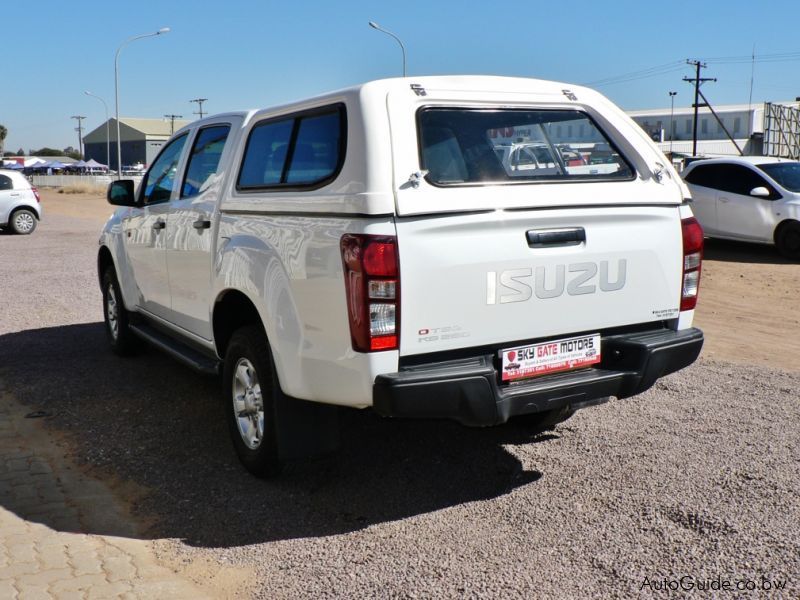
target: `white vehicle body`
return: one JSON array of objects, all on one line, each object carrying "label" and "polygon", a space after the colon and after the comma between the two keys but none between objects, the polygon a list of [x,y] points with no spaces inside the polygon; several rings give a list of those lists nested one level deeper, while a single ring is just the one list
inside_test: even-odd
[{"label": "white vehicle body", "polygon": [[41,220],[43,212],[39,199],[38,192],[20,172],[6,169],[0,169],[0,227],[10,226],[15,232],[25,234],[31,233],[36,225],[36,221]]},{"label": "white vehicle body", "polygon": [[[172,173],[181,182],[196,138],[203,129],[226,123],[231,127],[216,169],[193,196],[181,199],[180,184],[157,204],[137,203],[117,210],[100,235],[99,268],[116,270],[125,308],[150,326],[204,355],[213,365],[225,360],[233,313],[224,315],[233,298],[254,309],[267,337],[281,391],[294,399],[362,408],[372,406],[383,415],[449,417],[474,426],[501,423],[514,415],[592,404],[610,395],[627,396],[650,387],[657,377],[691,363],[699,353],[703,335],[692,327],[693,308],[681,305],[690,266],[684,261],[685,229],[691,217],[685,185],[650,140],[624,113],[594,91],[545,81],[488,77],[425,77],[378,81],[278,108],[220,115],[192,123],[172,138],[187,137]],[[450,138],[420,148],[423,111],[454,110],[454,116],[468,119],[498,110],[581,114],[599,127],[621,154],[631,176],[616,180],[602,176],[615,170],[604,164],[599,179],[488,182],[479,186],[452,179],[467,167],[446,162],[438,182],[428,168],[456,146]],[[250,152],[289,115],[295,115],[289,153],[298,154],[297,129],[319,112],[344,115],[341,161],[333,177],[306,190],[289,186],[248,189],[244,184]],[[376,351],[356,349],[345,248],[348,239],[365,235],[390,240],[396,252],[398,296],[385,315],[397,343]],[[595,368],[507,384],[499,375],[505,349],[586,334],[601,336],[604,364]],[[564,381],[563,393],[553,392],[554,377]],[[263,146],[276,155],[282,146],[273,143]],[[447,118],[447,114],[431,112],[431,118]],[[269,165],[257,173],[268,178]],[[285,162],[280,181],[288,180]]]},{"label": "white vehicle body", "polygon": [[[800,226],[800,187],[790,188],[779,180],[780,176],[776,169],[800,173],[800,162],[780,158],[755,156],[710,159],[693,162],[682,173],[692,194],[694,212],[708,237],[771,244],[780,242],[782,228]],[[795,254],[800,250],[795,240]]]}]

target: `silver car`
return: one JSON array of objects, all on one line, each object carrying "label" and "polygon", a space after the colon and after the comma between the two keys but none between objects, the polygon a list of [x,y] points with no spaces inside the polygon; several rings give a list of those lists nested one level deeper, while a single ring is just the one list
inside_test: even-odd
[{"label": "silver car", "polygon": [[800,162],[785,159],[762,157],[733,157],[710,159],[693,162],[683,171],[682,176],[687,183],[693,199],[692,210],[708,237],[772,244],[787,257],[800,259]]},{"label": "silver car", "polygon": [[0,170],[0,228],[10,228],[14,233],[26,235],[34,231],[43,213],[38,191],[22,174],[12,170]]}]

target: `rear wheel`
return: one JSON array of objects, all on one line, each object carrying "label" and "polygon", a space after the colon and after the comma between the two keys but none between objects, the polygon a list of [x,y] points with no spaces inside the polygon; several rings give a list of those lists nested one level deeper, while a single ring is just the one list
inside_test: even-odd
[{"label": "rear wheel", "polygon": [[276,402],[282,394],[275,375],[271,356],[265,336],[259,327],[251,325],[237,330],[233,335],[226,351],[223,373],[223,397],[230,434],[238,457],[248,471],[259,477],[271,477],[282,471],[278,449],[276,423]]},{"label": "rear wheel", "polygon": [[794,259],[800,259],[800,222],[793,221],[782,225],[777,232],[775,238],[776,245],[780,253],[789,258]]},{"label": "rear wheel", "polygon": [[27,209],[19,209],[12,214],[10,221],[11,228],[14,233],[22,235],[27,235],[33,232],[37,225],[36,215],[31,211]]}]

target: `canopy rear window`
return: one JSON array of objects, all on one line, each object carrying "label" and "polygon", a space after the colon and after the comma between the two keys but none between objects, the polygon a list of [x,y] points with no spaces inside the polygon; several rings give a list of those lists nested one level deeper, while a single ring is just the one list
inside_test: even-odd
[{"label": "canopy rear window", "polygon": [[426,179],[434,185],[446,185],[548,181],[599,180],[624,180],[634,178],[634,170],[612,143],[587,114],[576,110],[564,110],[424,108],[418,114],[421,167],[428,172]]}]

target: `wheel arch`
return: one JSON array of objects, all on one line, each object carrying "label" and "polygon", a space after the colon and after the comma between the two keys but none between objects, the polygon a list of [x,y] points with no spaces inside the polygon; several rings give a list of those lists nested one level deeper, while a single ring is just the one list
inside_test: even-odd
[{"label": "wheel arch", "polygon": [[11,223],[14,215],[21,210],[27,210],[32,212],[37,220],[37,221],[41,220],[40,212],[34,206],[30,205],[19,205],[12,208],[9,213],[8,222]]},{"label": "wheel arch", "polygon": [[777,244],[779,236],[783,229],[788,226],[792,224],[800,224],[799,220],[792,218],[785,218],[776,226],[773,235],[773,243]]},{"label": "wheel arch", "polygon": [[101,287],[103,283],[103,277],[106,270],[110,265],[116,272],[116,268],[111,250],[106,246],[104,245],[99,248],[97,259],[97,267],[98,281]]},{"label": "wheel arch", "polygon": [[266,337],[266,328],[259,312],[254,302],[242,291],[234,289],[229,289],[221,291],[214,302],[212,316],[212,330],[217,353],[220,358],[224,358],[230,340],[234,332],[241,327],[252,324],[259,326]]}]

